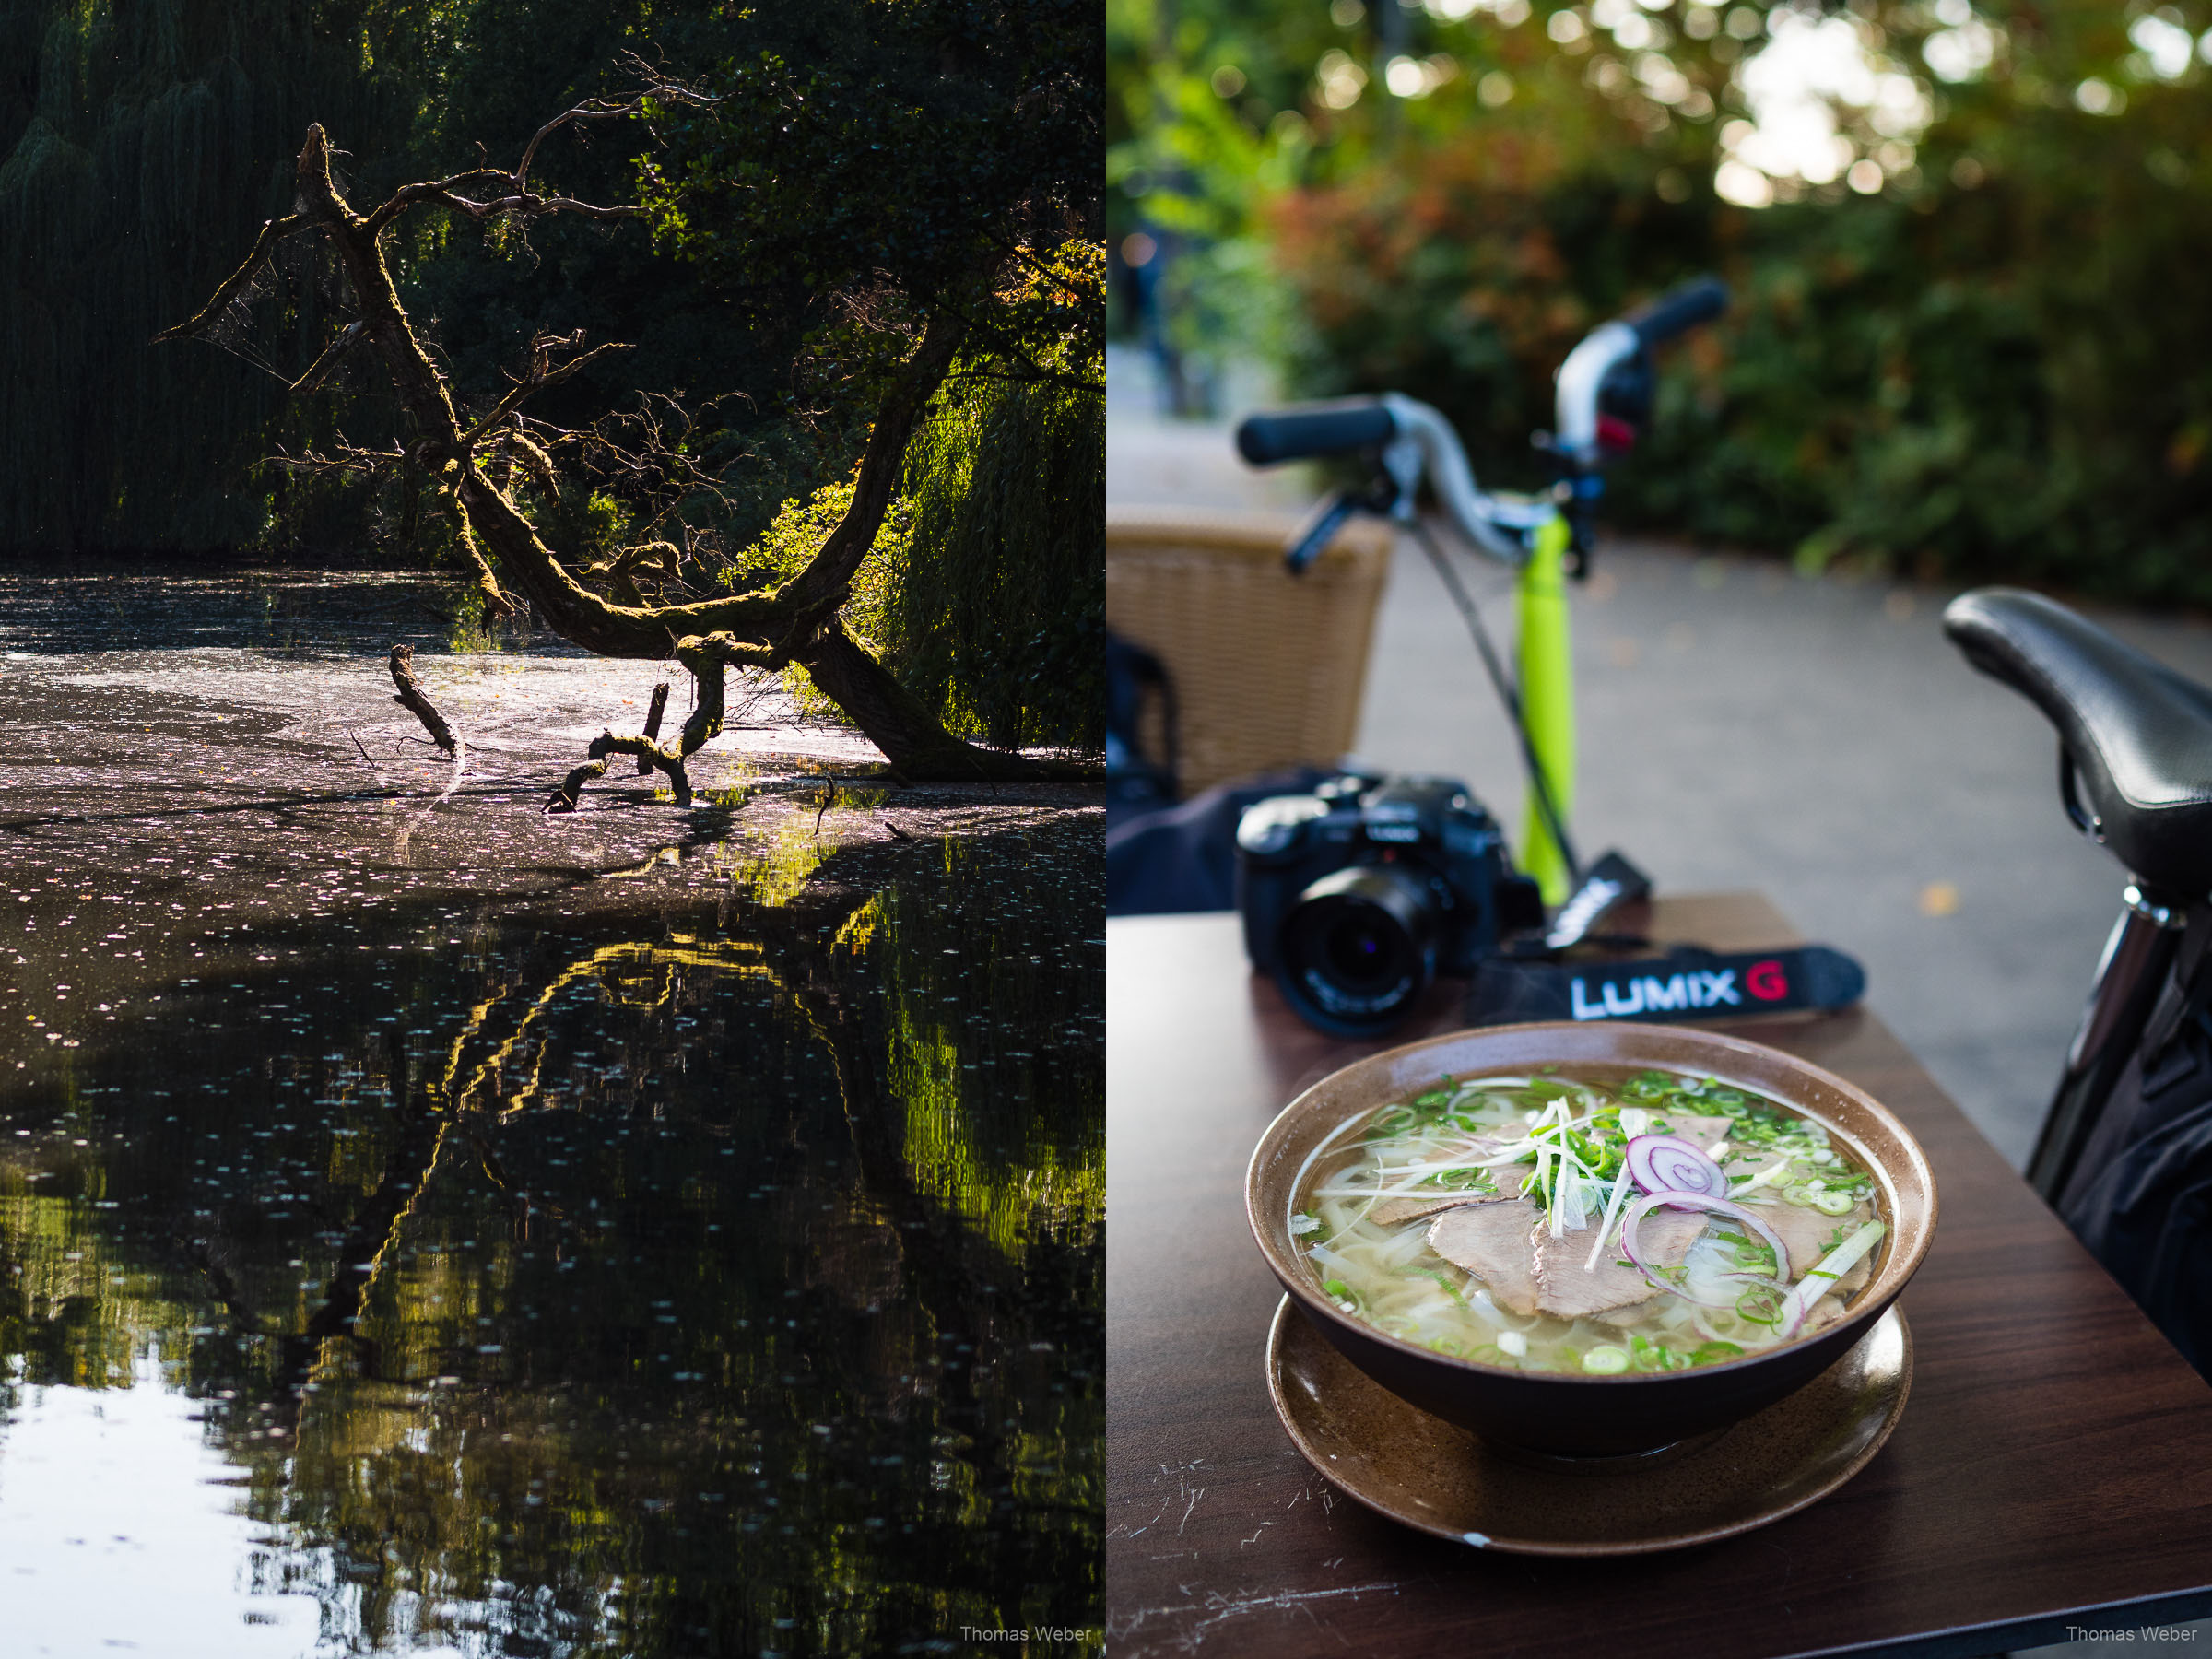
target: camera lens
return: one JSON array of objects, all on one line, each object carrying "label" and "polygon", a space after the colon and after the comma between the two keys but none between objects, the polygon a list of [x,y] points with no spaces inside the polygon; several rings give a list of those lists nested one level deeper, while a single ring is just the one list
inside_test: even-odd
[{"label": "camera lens", "polygon": [[1291,1006],[1310,1023],[1335,1035],[1365,1036],[1385,1031],[1406,1015],[1433,980],[1440,904],[1428,881],[1388,865],[1353,865],[1332,873],[1308,887],[1284,919],[1279,936],[1277,981]]}]

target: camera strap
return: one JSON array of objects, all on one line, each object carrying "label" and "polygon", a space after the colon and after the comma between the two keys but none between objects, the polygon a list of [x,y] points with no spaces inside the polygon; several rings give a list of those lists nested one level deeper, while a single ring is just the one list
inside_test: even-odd
[{"label": "camera strap", "polygon": [[1828,947],[1815,946],[1755,953],[1719,953],[1684,945],[1659,956],[1608,961],[1544,964],[1494,957],[1482,963],[1470,985],[1464,1009],[1469,1024],[1477,1026],[1551,1019],[1673,1021],[1727,1019],[1772,1012],[1843,1007],[1860,999],[1865,988],[1865,970],[1853,958]]}]

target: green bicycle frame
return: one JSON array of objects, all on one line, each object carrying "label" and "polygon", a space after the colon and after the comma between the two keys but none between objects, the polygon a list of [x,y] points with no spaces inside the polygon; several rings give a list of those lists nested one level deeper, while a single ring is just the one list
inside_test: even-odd
[{"label": "green bicycle frame", "polygon": [[[1535,528],[1531,555],[1520,570],[1516,592],[1518,678],[1522,714],[1531,753],[1547,785],[1561,825],[1571,822],[1576,755],[1569,618],[1565,588],[1565,557],[1572,536],[1569,520],[1560,514]],[[1538,806],[1531,788],[1519,865],[1539,886],[1545,903],[1557,907],[1570,896],[1571,876],[1565,855]]]}]

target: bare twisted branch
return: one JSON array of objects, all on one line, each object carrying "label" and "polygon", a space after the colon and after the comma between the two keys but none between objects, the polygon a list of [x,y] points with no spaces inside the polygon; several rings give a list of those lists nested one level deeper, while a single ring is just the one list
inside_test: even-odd
[{"label": "bare twisted branch", "polygon": [[[608,354],[635,348],[626,343],[612,343],[583,351],[584,332],[580,329],[568,337],[539,334],[533,338],[531,365],[524,377],[504,394],[493,409],[461,437],[460,448],[468,452],[502,423],[532,394],[568,380],[591,362]],[[580,354],[557,366],[553,362],[553,353],[559,349],[575,349]]]},{"label": "bare twisted branch", "polygon": [[[478,223],[507,213],[532,218],[556,213],[570,213],[602,221],[642,217],[644,209],[635,205],[597,206],[559,194],[543,195],[530,189],[529,176],[540,146],[551,134],[571,124],[624,117],[641,112],[649,101],[708,104],[715,100],[680,82],[656,76],[652,83],[626,100],[589,99],[550,119],[531,137],[512,172],[479,167],[441,180],[403,185],[366,218],[365,227],[371,236],[379,234],[413,206],[427,202],[443,206]],[[480,185],[497,186],[500,193],[488,198],[460,194]],[[631,64],[642,69],[642,61],[632,55]]]}]

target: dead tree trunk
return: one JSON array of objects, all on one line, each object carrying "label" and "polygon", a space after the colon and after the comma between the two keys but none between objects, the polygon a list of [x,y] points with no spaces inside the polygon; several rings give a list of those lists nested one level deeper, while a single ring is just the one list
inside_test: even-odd
[{"label": "dead tree trunk", "polygon": [[[540,140],[562,124],[630,112],[632,103],[580,105],[542,128],[512,173],[487,168],[402,187],[367,215],[355,211],[333,182],[324,131],[312,125],[297,161],[299,211],[266,225],[247,258],[196,317],[159,337],[190,335],[223,314],[278,241],[313,231],[328,237],[360,316],[301,382],[313,381],[334,353],[363,341],[379,354],[417,436],[403,456],[455,503],[486,600],[502,610],[512,606],[501,582],[526,596],[549,627],[567,640],[602,655],[651,659],[677,656],[699,681],[699,711],[715,710],[709,724],[695,716],[673,750],[647,738],[602,737],[555,798],[572,806],[576,791],[617,753],[633,754],[668,772],[679,802],[690,798],[681,762],[720,728],[722,678],[729,666],[774,670],[796,662],[905,777],[968,781],[1093,776],[1092,768],[993,751],[960,740],[848,634],[836,616],[894,496],[910,439],[930,397],[946,377],[965,331],[954,308],[940,305],[877,412],[846,514],[802,572],[772,590],[676,605],[619,605],[588,589],[571,573],[481,463],[529,394],[567,379],[614,345],[584,349],[582,337],[537,340],[528,373],[484,418],[466,424],[402,306],[379,239],[415,206],[436,204],[475,220],[571,213],[608,220],[640,216],[636,206],[598,206],[531,190],[528,170]],[[682,88],[656,88],[655,96],[687,97]]]},{"label": "dead tree trunk", "polygon": [[420,689],[412,668],[412,646],[399,643],[391,649],[389,671],[396,690],[394,700],[409,710],[420,720],[432,741],[449,755],[456,753],[458,741],[449,724]]}]

